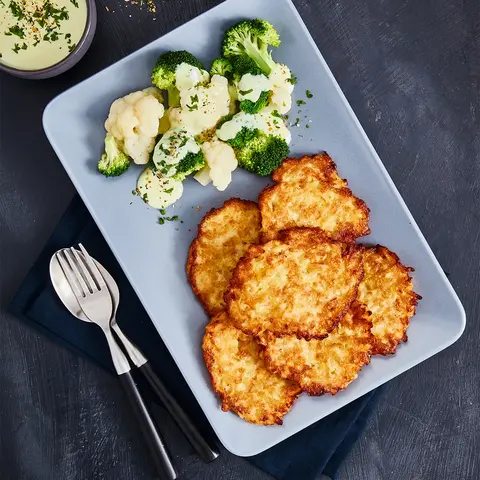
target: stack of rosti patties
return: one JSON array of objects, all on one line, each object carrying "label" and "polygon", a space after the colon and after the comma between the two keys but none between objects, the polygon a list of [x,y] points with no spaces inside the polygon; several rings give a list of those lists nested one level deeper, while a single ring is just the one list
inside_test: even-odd
[{"label": "stack of rosti patties", "polygon": [[197,237],[191,245],[187,265],[187,274],[193,290],[211,318],[203,342],[204,356],[214,389],[221,399],[223,411],[231,410],[249,422],[267,425],[280,423],[302,390],[311,395],[334,394],[354,380],[363,366],[369,363],[371,354],[395,354],[397,344],[406,340],[406,332],[419,297],[414,291],[408,268],[401,264],[398,256],[383,246],[368,247],[354,242],[369,233],[369,210],[365,202],[355,197],[345,181],[339,177],[334,163],[327,153],[286,160],[272,175],[276,184],[261,191],[258,203],[232,198],[220,208],[210,211],[200,223]]}]

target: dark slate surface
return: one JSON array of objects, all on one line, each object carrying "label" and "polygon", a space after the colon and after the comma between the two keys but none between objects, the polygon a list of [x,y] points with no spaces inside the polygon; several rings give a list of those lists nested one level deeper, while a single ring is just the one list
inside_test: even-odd
[{"label": "dark slate surface", "polygon": [[[468,320],[465,335],[452,347],[389,383],[387,392],[359,442],[342,467],[341,480],[475,479],[480,478],[480,380],[477,345],[480,339],[478,320],[480,255],[478,250],[480,197],[480,6],[477,0],[454,2],[447,0],[384,0],[375,2],[295,0],[296,5],[361,122],[465,306]],[[92,48],[75,68],[57,79],[31,83],[0,74],[0,476],[3,480],[92,479],[96,478],[151,479],[148,462],[115,378],[57,346],[5,312],[7,305],[75,191],[42,133],[41,112],[49,100],[59,92],[220,2],[213,0],[157,0],[157,18],[119,0],[99,0],[99,27]],[[180,438],[177,448],[183,478],[191,480],[260,480],[268,477],[243,460],[222,452],[221,459],[209,466],[201,465]]]}]

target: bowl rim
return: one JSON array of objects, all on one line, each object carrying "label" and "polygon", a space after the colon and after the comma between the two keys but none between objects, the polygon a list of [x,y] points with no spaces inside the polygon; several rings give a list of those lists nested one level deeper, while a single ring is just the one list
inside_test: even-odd
[{"label": "bowl rim", "polygon": [[97,15],[95,0],[85,0],[87,5],[87,16],[84,31],[74,50],[68,53],[68,55],[53,65],[39,69],[33,70],[27,70],[11,67],[0,62],[0,71],[4,71],[18,77],[34,79],[38,79],[49,78],[61,74],[75,65],[84,55],[90,46],[96,29]]}]

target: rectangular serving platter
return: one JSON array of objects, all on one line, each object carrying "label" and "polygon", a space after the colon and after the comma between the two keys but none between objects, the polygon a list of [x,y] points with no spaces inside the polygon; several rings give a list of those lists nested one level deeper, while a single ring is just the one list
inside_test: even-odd
[{"label": "rectangular serving platter", "polygon": [[[131,283],[223,445],[233,453],[242,456],[251,456],[269,448],[444,349],[459,338],[465,327],[464,309],[367,137],[296,10],[290,0],[228,0],[146,46],[58,96],[46,108],[43,119],[46,134],[63,165]],[[371,210],[371,235],[361,241],[384,244],[397,253],[405,264],[415,267],[414,279],[416,291],[423,296],[408,333],[408,343],[400,346],[396,355],[388,357],[375,357],[346,390],[334,396],[310,397],[303,395],[284,419],[283,425],[267,427],[248,424],[232,413],[222,412],[202,359],[201,345],[204,328],[208,319],[192,293],[185,274],[185,264],[189,246],[196,233],[198,223],[209,209],[220,206],[227,198],[234,197],[256,200],[260,192],[272,179],[255,176],[239,169],[234,174],[234,180],[226,191],[219,192],[211,185],[204,188],[192,179],[186,180],[184,195],[170,211],[184,221],[158,225],[159,213],[131,195],[142,168],[133,166],[123,177],[106,179],[96,171],[96,165],[102,151],[105,132],[103,126],[111,101],[130,92],[149,86],[151,70],[159,54],[169,50],[188,49],[207,65],[220,54],[221,40],[225,29],[241,18],[267,18],[279,31],[283,43],[274,52],[274,60],[287,64],[299,79],[295,90],[292,117],[296,117],[295,100],[305,98],[305,90],[310,89],[314,96],[304,104],[299,127],[292,126],[291,156],[327,151],[337,164],[341,176],[347,178],[354,193],[366,201]],[[309,119],[310,128],[304,128]]]}]

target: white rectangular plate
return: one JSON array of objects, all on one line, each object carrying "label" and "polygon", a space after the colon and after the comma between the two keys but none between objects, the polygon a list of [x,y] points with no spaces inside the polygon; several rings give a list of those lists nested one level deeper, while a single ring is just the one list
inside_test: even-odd
[{"label": "white rectangular plate", "polygon": [[[44,113],[44,128],[53,147],[138,295],[221,441],[228,450],[240,456],[254,455],[276,444],[447,347],[460,337],[465,325],[465,314],[461,304],[346,100],[297,12],[289,0],[228,0],[220,5],[150,44],[60,95],[49,104]],[[149,86],[150,72],[159,54],[168,50],[188,49],[207,65],[218,56],[224,29],[240,19],[254,17],[269,19],[279,31],[283,44],[273,52],[275,60],[287,64],[299,79],[295,92],[296,99],[305,98],[306,88],[315,95],[302,107],[303,113],[299,116],[294,102],[291,118],[301,117],[301,124],[305,125],[304,114],[311,120],[310,128],[293,127],[292,156],[327,150],[338,166],[341,176],[347,178],[354,193],[366,201],[371,209],[371,235],[364,241],[386,245],[398,254],[405,264],[416,268],[414,279],[417,292],[423,296],[409,331],[409,342],[400,347],[396,355],[386,358],[375,358],[346,390],[336,395],[316,398],[302,396],[280,426],[265,427],[248,424],[235,415],[221,411],[202,358],[201,343],[207,318],[193,295],[186,278],[185,265],[188,249],[200,220],[210,208],[219,206],[229,197],[255,199],[269,180],[236,170],[232,184],[225,192],[218,192],[212,186],[202,187],[193,180],[186,181],[184,195],[171,211],[178,215],[185,223],[173,222],[162,226],[157,223],[158,211],[149,208],[131,193],[141,169],[133,167],[124,175],[116,179],[106,179],[96,171],[97,161],[103,151],[104,125],[111,101],[132,91]]]}]

